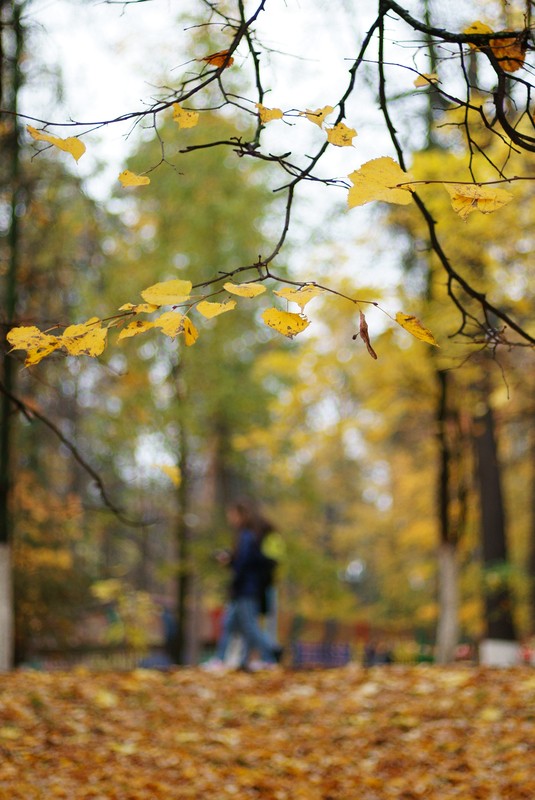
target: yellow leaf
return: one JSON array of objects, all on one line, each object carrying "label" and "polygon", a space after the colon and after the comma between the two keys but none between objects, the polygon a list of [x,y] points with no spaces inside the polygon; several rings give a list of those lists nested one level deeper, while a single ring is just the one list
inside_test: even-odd
[{"label": "yellow leaf", "polygon": [[183,325],[184,315],[179,312],[169,311],[159,316],[154,322],[154,327],[158,327],[161,328],[164,334],[172,338],[183,332]]},{"label": "yellow leaf", "polygon": [[141,292],[141,296],[146,302],[156,306],[180,304],[188,300],[190,296],[192,287],[191,281],[178,279],[171,280],[157,283],[147,288]]},{"label": "yellow leaf", "polygon": [[157,466],[163,473],[167,475],[175,486],[178,487],[180,486],[182,480],[182,476],[180,468],[176,465],[172,465],[158,464]]},{"label": "yellow leaf", "polygon": [[402,327],[418,339],[433,345],[438,346],[438,344],[430,330],[429,330],[423,326],[419,319],[414,316],[406,314],[402,312],[398,312],[395,318],[396,322]]},{"label": "yellow leaf", "polygon": [[68,326],[65,330],[61,339],[60,343],[67,351],[71,355],[87,355],[93,357],[100,355],[105,349],[107,338],[107,328],[102,328],[98,318],[93,318],[84,323]]},{"label": "yellow leaf", "polygon": [[303,311],[307,303],[319,295],[323,293],[323,289],[311,284],[310,285],[306,285],[300,289],[294,289],[289,287],[273,292],[278,296],[282,297],[288,301],[297,303]]},{"label": "yellow leaf", "polygon": [[430,84],[434,84],[438,83],[439,78],[437,73],[428,74],[424,73],[418,76],[414,82],[414,86],[417,88],[429,86]]},{"label": "yellow leaf", "polygon": [[34,140],[44,141],[55,146],[63,151],[70,153],[76,161],[86,152],[86,146],[78,137],[69,137],[65,139],[60,138],[36,129],[28,124],[27,130]]},{"label": "yellow leaf", "polygon": [[173,103],[173,120],[178,124],[180,128],[191,128],[197,126],[199,119],[199,113],[195,111],[182,109],[178,103]]},{"label": "yellow leaf", "polygon": [[184,333],[186,346],[190,346],[194,344],[198,337],[198,331],[188,317],[178,312],[170,311],[163,314],[154,321],[154,327],[159,327],[165,335],[174,338],[181,333]]},{"label": "yellow leaf", "polygon": [[21,326],[13,328],[8,332],[6,337],[8,341],[12,346],[12,350],[21,349],[27,349],[36,345],[37,343],[46,339],[55,339],[57,338],[43,333],[35,326]]},{"label": "yellow leaf", "polygon": [[206,318],[211,318],[232,310],[236,307],[236,301],[231,300],[225,303],[221,303],[205,301],[199,302],[196,307],[197,311]]},{"label": "yellow leaf", "polygon": [[134,313],[151,313],[159,308],[160,306],[148,303],[143,304],[139,304],[125,303],[117,310],[122,311],[130,311]]},{"label": "yellow leaf", "polygon": [[349,209],[373,201],[382,201],[404,205],[411,203],[411,193],[412,187],[410,183],[414,178],[411,174],[403,171],[397,162],[390,157],[384,156],[366,162],[359,170],[355,171],[348,176],[354,185],[349,191],[348,198]]},{"label": "yellow leaf", "polygon": [[138,175],[134,173],[129,170],[124,170],[119,176],[118,178],[123,187],[132,187],[150,184],[150,179],[146,176]]},{"label": "yellow leaf", "polygon": [[144,332],[154,327],[154,323],[150,321],[135,320],[129,323],[120,333],[118,337],[118,341],[123,339],[130,338]]},{"label": "yellow leaf", "polygon": [[[489,26],[484,23],[480,21],[476,21],[466,28],[463,33],[467,35],[472,34],[490,34],[494,32]],[[469,47],[472,49],[479,49],[477,45],[469,43]]]},{"label": "yellow leaf", "polygon": [[476,184],[449,184],[443,183],[444,187],[450,195],[452,207],[464,221],[472,211],[477,210],[485,214],[492,213],[511,201],[514,198],[512,194],[504,190],[488,186],[480,186]]},{"label": "yellow leaf", "polygon": [[234,58],[229,55],[229,50],[221,50],[199,60],[206,62],[211,65],[218,67],[230,67],[234,62]]},{"label": "yellow leaf", "polygon": [[278,332],[290,338],[292,338],[307,328],[310,324],[309,320],[299,314],[282,311],[275,308],[265,309],[262,315],[264,323]]},{"label": "yellow leaf", "polygon": [[189,317],[185,316],[183,322],[183,329],[185,341],[186,346],[191,346],[195,343],[198,338],[198,330],[190,319]]},{"label": "yellow leaf", "polygon": [[340,147],[353,145],[352,139],[358,135],[355,129],[350,128],[341,122],[327,130],[327,138],[330,143]]},{"label": "yellow leaf", "polygon": [[41,332],[36,326],[21,326],[11,329],[8,333],[6,338],[11,345],[13,350],[21,349],[27,351],[25,362],[25,366],[32,366],[38,364],[41,360],[61,346],[61,342],[58,337]]},{"label": "yellow leaf", "polygon": [[258,110],[261,123],[264,124],[274,120],[283,118],[283,112],[280,108],[275,108],[271,109],[266,107],[260,103],[255,103],[256,107]]},{"label": "yellow leaf", "polygon": [[229,293],[242,297],[253,298],[265,292],[266,290],[265,286],[255,283],[234,284],[230,282],[226,282],[223,287]]},{"label": "yellow leaf", "polygon": [[315,112],[307,108],[305,112],[301,112],[301,115],[304,115],[311,122],[321,127],[322,127],[325,119],[329,114],[333,112],[334,108],[330,105],[324,106],[326,107],[316,109]]}]

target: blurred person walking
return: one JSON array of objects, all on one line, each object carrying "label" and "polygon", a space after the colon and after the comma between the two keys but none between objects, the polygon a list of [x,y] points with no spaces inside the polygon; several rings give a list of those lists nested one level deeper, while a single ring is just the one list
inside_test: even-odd
[{"label": "blurred person walking", "polygon": [[[265,608],[266,591],[270,585],[275,561],[262,553],[261,544],[266,531],[271,530],[271,526],[255,509],[249,501],[239,501],[230,505],[227,510],[227,520],[235,532],[234,548],[230,552],[222,551],[216,557],[220,563],[229,567],[232,574],[229,590],[230,597],[224,612],[222,632],[217,647],[215,657],[203,666],[207,669],[224,669],[227,651],[233,636],[237,634],[243,636],[244,646],[238,667],[244,670],[273,668],[279,660],[280,649],[272,637],[259,625],[259,616]],[[253,651],[258,652],[259,660],[250,665],[249,660]]]}]

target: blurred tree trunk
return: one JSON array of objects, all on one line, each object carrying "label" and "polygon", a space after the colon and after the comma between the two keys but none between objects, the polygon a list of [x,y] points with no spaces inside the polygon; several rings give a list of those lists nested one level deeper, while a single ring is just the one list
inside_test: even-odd
[{"label": "blurred tree trunk", "polygon": [[509,641],[515,641],[516,637],[512,611],[512,596],[507,573],[508,555],[506,533],[506,522],[495,429],[494,415],[491,407],[487,406],[485,413],[476,419],[474,439],[477,457],[477,470],[479,482],[482,542],[484,573],[484,596],[486,631],[486,638]]},{"label": "blurred tree trunk", "polygon": [[171,658],[176,664],[185,665],[190,659],[190,646],[188,632],[188,624],[191,588],[188,517],[191,490],[190,479],[188,438],[186,427],[186,419],[188,398],[183,363],[179,362],[173,369],[173,373],[176,390],[176,397],[179,413],[177,421],[178,431],[178,464],[180,471],[180,483],[178,487],[178,513],[175,531],[175,550],[177,563],[175,623],[172,638],[169,644]]},{"label": "blurred tree trunk", "polygon": [[531,441],[530,445],[532,470],[531,483],[531,494],[532,498],[531,507],[532,511],[529,549],[528,560],[528,578],[530,582],[529,603],[529,626],[531,635],[535,637],[535,425],[532,423],[535,422],[532,416]]},{"label": "blurred tree trunk", "polygon": [[[452,452],[448,434],[450,415],[450,382],[449,373],[436,367],[436,353],[431,349],[430,354],[438,387],[438,393],[436,411],[436,424],[438,444],[437,500],[439,535],[438,560],[438,618],[436,636],[436,660],[442,664],[453,662],[459,635],[459,625],[458,620],[459,604],[457,547],[459,532],[455,530],[451,513],[452,485]],[[444,100],[432,85],[427,91],[426,118],[427,139],[426,150],[433,150],[441,147],[436,131],[435,120],[437,113],[445,108]],[[430,70],[435,71],[438,67],[438,60],[432,37],[426,35],[426,44],[429,49],[430,63]],[[431,304],[434,294],[434,285],[430,268],[427,289],[427,299]],[[426,0],[424,4],[424,17],[427,25],[431,24],[430,3]]]},{"label": "blurred tree trunk", "polygon": [[436,374],[439,385],[439,397],[437,407],[437,431],[439,447],[438,496],[439,521],[438,582],[439,616],[437,629],[436,650],[436,659],[438,663],[445,664],[453,661],[459,636],[458,611],[459,606],[457,548],[458,536],[453,527],[450,502],[451,486],[451,461],[452,455],[448,439],[448,392],[449,372],[438,370]]},{"label": "blurred tree trunk", "polygon": [[12,481],[12,451],[14,411],[8,395],[15,391],[15,376],[13,359],[6,353],[5,335],[15,320],[16,304],[16,283],[20,256],[19,235],[19,224],[22,202],[19,130],[16,116],[18,97],[22,81],[21,64],[23,49],[23,28],[21,22],[23,3],[0,0],[0,107],[7,109],[12,113],[7,123],[11,126],[5,137],[5,160],[2,166],[2,188],[9,214],[2,255],[6,269],[2,290],[2,320],[1,379],[4,391],[1,396],[0,409],[0,671],[11,669],[13,661],[13,609],[11,563],[12,520],[10,510],[10,501]]}]

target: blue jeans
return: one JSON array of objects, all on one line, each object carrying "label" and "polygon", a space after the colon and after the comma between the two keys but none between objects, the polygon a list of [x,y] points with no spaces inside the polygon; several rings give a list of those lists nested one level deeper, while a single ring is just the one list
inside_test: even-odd
[{"label": "blue jeans", "polygon": [[241,597],[230,602],[225,610],[222,633],[218,645],[216,654],[219,659],[223,660],[232,635],[237,633],[242,635],[245,641],[245,653],[243,659],[245,664],[252,650],[257,650],[261,659],[267,663],[276,663],[273,652],[275,645],[270,636],[258,624],[259,606],[255,598]]}]

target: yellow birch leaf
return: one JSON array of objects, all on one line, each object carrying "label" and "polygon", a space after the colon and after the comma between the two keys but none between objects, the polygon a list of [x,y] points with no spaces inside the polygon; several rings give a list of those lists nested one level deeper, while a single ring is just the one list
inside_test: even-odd
[{"label": "yellow birch leaf", "polygon": [[429,330],[423,326],[419,319],[414,316],[406,314],[402,312],[398,312],[395,318],[396,322],[415,337],[420,340],[436,346],[438,346],[438,344],[430,330]]},{"label": "yellow birch leaf", "polygon": [[122,311],[130,311],[134,313],[151,313],[159,308],[159,306],[150,303],[140,304],[125,303],[117,310]]},{"label": "yellow birch leaf", "polygon": [[381,201],[404,205],[411,203],[411,193],[412,187],[410,183],[414,178],[411,174],[403,171],[397,162],[390,157],[384,156],[367,162],[348,176],[354,185],[349,191],[348,198],[348,207],[352,208],[374,201]]},{"label": "yellow birch leaf", "polygon": [[199,119],[199,113],[195,111],[183,109],[178,103],[173,103],[173,120],[177,123],[180,128],[191,128],[197,126]]},{"label": "yellow birch leaf", "polygon": [[273,293],[291,302],[294,302],[299,305],[302,311],[303,311],[307,303],[319,295],[323,293],[324,290],[314,285],[306,285],[300,289],[295,289],[288,287],[281,289]]},{"label": "yellow birch leaf", "polygon": [[61,342],[59,338],[55,336],[41,332],[36,326],[21,326],[12,329],[8,332],[6,337],[8,341],[12,346],[12,350],[22,349],[27,351],[25,362],[25,366],[32,366],[38,363],[44,358],[61,346]]},{"label": "yellow birch leaf", "polygon": [[118,341],[135,336],[148,330],[154,327],[154,323],[150,321],[135,320],[129,323],[120,333],[118,337]]},{"label": "yellow birch leaf", "polygon": [[255,103],[256,107],[259,113],[259,117],[262,124],[265,124],[277,119],[283,119],[283,112],[280,108],[275,108],[271,109],[266,107],[260,103]]},{"label": "yellow birch leaf", "polygon": [[[466,28],[463,33],[467,35],[472,34],[490,34],[494,32],[489,26],[484,23],[480,21],[476,21]],[[470,43],[469,44],[470,49],[479,49],[477,45]]]},{"label": "yellow birch leaf", "polygon": [[154,466],[158,467],[164,474],[165,474],[169,477],[173,484],[177,487],[181,486],[182,476],[181,471],[179,467],[175,465],[169,465],[159,464]]},{"label": "yellow birch leaf", "polygon": [[485,214],[492,213],[511,201],[513,199],[513,195],[507,191],[489,186],[480,186],[476,184],[449,184],[443,183],[444,187],[450,195],[452,207],[464,221],[471,212],[477,210]]},{"label": "yellow birch leaf", "polygon": [[8,341],[12,346],[12,350],[21,349],[26,350],[47,339],[54,339],[58,338],[43,333],[35,326],[20,326],[12,328],[7,334],[6,337]]},{"label": "yellow birch leaf", "polygon": [[124,170],[118,177],[119,180],[123,187],[132,187],[150,184],[150,179],[146,176],[139,175],[134,173],[129,170]]},{"label": "yellow birch leaf", "polygon": [[81,324],[67,326],[59,343],[67,350],[68,354],[75,356],[82,355],[87,355],[93,357],[100,355],[105,349],[107,338],[107,328],[101,327],[99,318],[92,318],[86,322]]},{"label": "yellow birch leaf", "polygon": [[24,364],[27,367],[38,364],[41,360],[56,350],[61,346],[60,340],[55,337],[51,337],[57,341],[47,340],[43,341],[34,347],[28,348]]},{"label": "yellow birch leaf", "polygon": [[324,106],[326,107],[316,109],[315,111],[308,109],[304,112],[300,112],[302,116],[306,116],[309,121],[317,125],[321,128],[325,119],[329,114],[333,112],[334,108],[330,105]]},{"label": "yellow birch leaf", "polygon": [[429,86],[430,84],[434,84],[438,83],[439,78],[437,73],[430,73],[432,74],[423,73],[418,76],[414,82],[414,86],[417,88]]},{"label": "yellow birch leaf", "polygon": [[171,280],[157,283],[147,288],[141,292],[141,296],[147,303],[158,306],[179,304],[188,300],[190,296],[192,287],[191,281],[178,279]]},{"label": "yellow birch leaf", "polygon": [[181,333],[184,333],[185,342],[187,346],[193,345],[198,337],[198,331],[189,318],[179,312],[169,311],[161,315],[153,323],[154,327],[159,327],[165,335],[174,338]]},{"label": "yellow birch leaf", "polygon": [[263,311],[262,318],[265,324],[287,337],[292,338],[307,328],[311,321],[299,314],[282,311],[276,308],[270,308]]},{"label": "yellow birch leaf", "polygon": [[255,283],[234,284],[230,282],[226,282],[223,287],[229,293],[242,297],[253,298],[265,292],[266,290],[265,286]]},{"label": "yellow birch leaf", "polygon": [[189,317],[185,316],[183,322],[183,329],[185,341],[186,346],[191,346],[195,343],[198,338],[198,331],[197,329]]},{"label": "yellow birch leaf", "polygon": [[330,144],[341,147],[346,146],[352,146],[352,139],[358,135],[355,129],[347,127],[343,122],[341,122],[327,130],[327,138]]},{"label": "yellow birch leaf", "polygon": [[154,327],[158,327],[161,328],[164,334],[172,338],[176,337],[179,333],[183,332],[183,325],[184,315],[179,312],[170,311],[162,314],[154,321]]},{"label": "yellow birch leaf", "polygon": [[221,303],[206,301],[202,301],[197,304],[196,309],[201,315],[208,319],[212,318],[228,311],[233,310],[236,306],[236,301],[232,300],[225,303]]},{"label": "yellow birch leaf", "polygon": [[36,129],[28,124],[27,129],[28,133],[37,141],[44,141],[62,150],[71,154],[76,161],[86,152],[86,146],[78,137],[69,137],[65,139],[60,138]]}]

